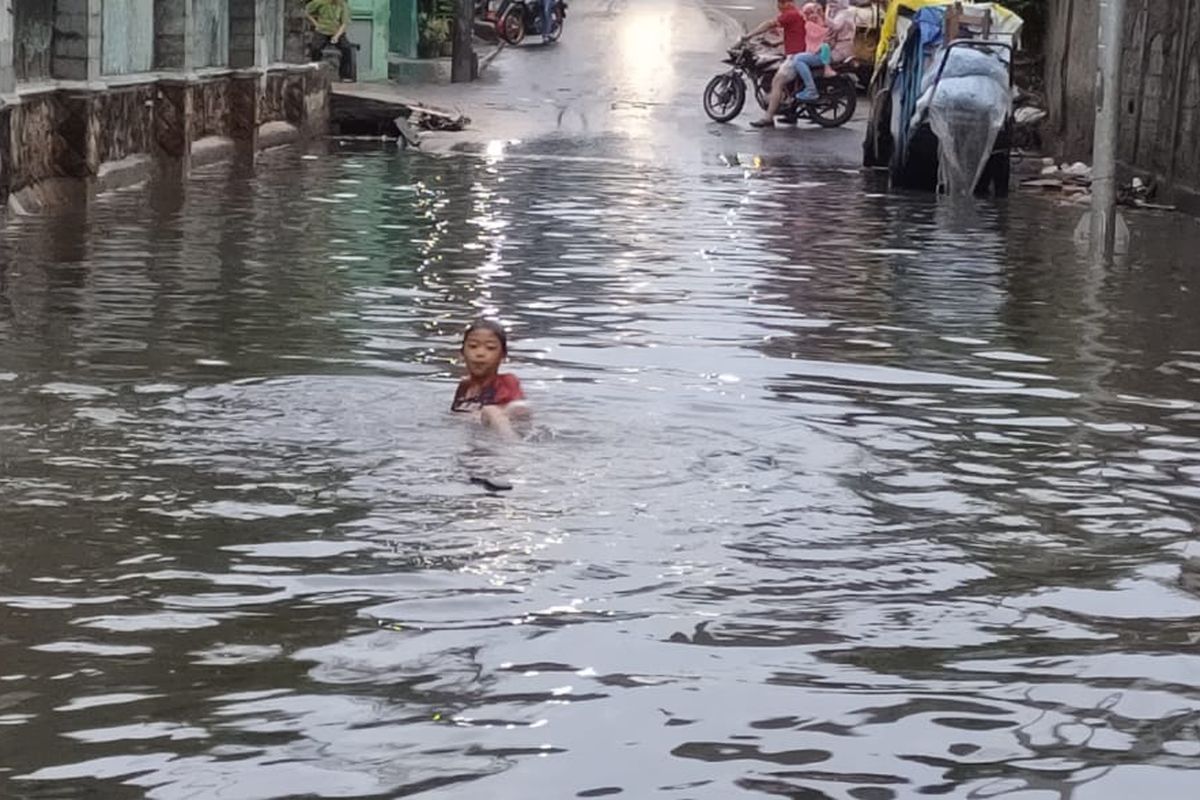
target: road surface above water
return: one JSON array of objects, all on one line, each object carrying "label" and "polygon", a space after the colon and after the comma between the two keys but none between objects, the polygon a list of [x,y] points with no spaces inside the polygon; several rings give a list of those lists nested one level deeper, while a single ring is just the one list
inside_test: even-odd
[{"label": "road surface above water", "polygon": [[380,84],[341,85],[337,89],[357,96],[406,101],[460,111],[472,120],[465,132],[423,134],[422,148],[427,151],[477,151],[501,141],[523,141],[530,138],[587,142],[592,149],[608,141],[619,141],[622,157],[679,164],[721,153],[732,155],[743,152],[779,160],[859,167],[866,109],[864,99],[855,120],[840,129],[826,130],[807,122],[763,132],[748,125],[763,113],[750,94],[743,113],[730,125],[715,125],[706,118],[702,105],[703,88],[713,76],[730,68],[722,62],[728,48],[745,30],[778,13],[774,2],[715,3],[609,0],[584,0],[569,4],[565,37],[559,44],[544,47],[535,36],[519,47],[505,47],[476,83],[440,86]]},{"label": "road surface above water", "polygon": [[[0,248],[0,798],[646,798],[724,800],[741,796],[870,800],[927,796],[1096,799],[1191,798],[1200,751],[1200,569],[1193,560],[1200,507],[1200,291],[1194,222],[1138,214],[1129,255],[1110,268],[1089,265],[1072,238],[1079,211],[1035,195],[956,208],[926,196],[892,194],[855,168],[852,134],[801,129],[761,134],[704,123],[698,97],[724,38],[720,24],[684,0],[576,1],[560,46],[506,51],[474,96],[506,132],[469,134],[425,154],[357,142],[265,155],[255,173],[223,168],[199,172],[183,192],[121,192],[72,217],[9,219]],[[448,413],[462,325],[485,312],[512,326],[514,363],[537,414],[529,440],[504,444]],[[492,496],[467,480],[475,473],[504,476],[515,490]]]}]

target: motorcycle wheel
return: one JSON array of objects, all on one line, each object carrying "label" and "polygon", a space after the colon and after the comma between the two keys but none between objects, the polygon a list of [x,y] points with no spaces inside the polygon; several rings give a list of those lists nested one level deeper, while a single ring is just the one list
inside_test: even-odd
[{"label": "motorcycle wheel", "polygon": [[746,91],[745,85],[739,76],[733,73],[725,73],[714,77],[706,86],[703,97],[703,103],[706,114],[714,121],[721,123],[729,122],[740,114],[744,106]]},{"label": "motorcycle wheel", "polygon": [[519,46],[525,37],[524,12],[524,4],[518,3],[510,6],[500,18],[496,24],[499,35],[508,45]]},{"label": "motorcycle wheel", "polygon": [[841,78],[829,83],[822,87],[820,99],[813,103],[810,112],[811,119],[821,127],[832,128],[842,126],[851,120],[857,108],[857,94],[851,81]]},{"label": "motorcycle wheel", "polygon": [[1008,197],[1010,189],[1011,161],[1009,152],[996,152],[991,156],[984,171],[977,189],[978,193],[986,194],[990,184],[994,197],[998,199]]}]

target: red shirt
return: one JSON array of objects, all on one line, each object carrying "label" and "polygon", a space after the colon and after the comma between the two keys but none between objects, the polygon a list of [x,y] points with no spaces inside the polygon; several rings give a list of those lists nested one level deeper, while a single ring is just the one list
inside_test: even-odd
[{"label": "red shirt", "polygon": [[516,401],[526,399],[517,376],[510,374],[498,374],[476,391],[471,391],[470,378],[463,379],[459,385],[451,409],[456,412],[478,411],[485,406],[504,406]]},{"label": "red shirt", "polygon": [[776,22],[783,30],[783,35],[785,54],[789,56],[806,52],[806,22],[800,11],[793,5],[785,9],[779,16]]}]

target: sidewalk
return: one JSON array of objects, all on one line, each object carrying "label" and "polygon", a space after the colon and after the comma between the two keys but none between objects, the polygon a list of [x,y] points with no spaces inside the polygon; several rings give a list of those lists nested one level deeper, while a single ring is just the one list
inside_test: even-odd
[{"label": "sidewalk", "polygon": [[[389,74],[399,73],[397,77],[389,79],[387,82],[403,85],[434,85],[451,82],[451,57],[429,58],[397,58],[392,54],[389,58]],[[479,61],[479,69],[481,76],[506,45],[498,39],[493,41],[476,36],[473,39],[473,48]],[[369,82],[368,85],[385,82]]]},{"label": "sidewalk", "polygon": [[[332,90],[336,107],[340,98],[359,102],[369,117],[382,117],[390,105],[394,116],[406,116],[412,108],[425,108],[468,118],[463,130],[417,130],[421,150],[429,152],[444,151],[452,147],[461,148],[483,147],[491,140],[521,138],[533,127],[554,130],[556,111],[553,106],[547,107],[544,97],[521,78],[522,65],[531,53],[544,50],[541,44],[529,44],[513,47],[476,38],[475,44],[480,63],[480,76],[475,82],[449,83],[448,70],[444,79],[407,81],[382,81],[335,85]],[[552,51],[562,50],[564,44],[549,45]]]}]

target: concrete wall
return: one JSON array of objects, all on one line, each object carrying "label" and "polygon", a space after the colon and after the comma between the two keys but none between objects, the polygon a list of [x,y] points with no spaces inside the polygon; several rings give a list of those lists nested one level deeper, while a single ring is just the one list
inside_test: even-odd
[{"label": "concrete wall", "polygon": [[102,0],[101,27],[101,75],[118,75],[152,70],[154,58],[154,17],[153,0]]},{"label": "concrete wall", "polygon": [[192,62],[192,31],[194,20],[190,10],[190,0],[153,0],[154,28],[154,68],[162,70],[177,70],[190,69]]},{"label": "concrete wall", "polygon": [[[1200,211],[1200,0],[1127,0],[1127,21],[1125,35],[1120,137],[1118,157],[1123,170],[1156,179],[1168,200]],[[1050,115],[1046,132],[1063,158],[1090,161],[1094,118],[1098,19],[1098,0],[1051,0],[1047,35],[1046,90]]]},{"label": "concrete wall", "polygon": [[69,80],[90,80],[99,76],[101,63],[101,42],[102,12],[100,0],[53,0],[54,10],[54,27],[51,46],[51,69],[53,78]]},{"label": "concrete wall", "polygon": [[11,92],[15,79],[15,72],[13,63],[14,53],[14,16],[0,8],[0,92]]},{"label": "concrete wall", "polygon": [[54,3],[46,0],[13,0],[13,39],[15,76],[16,80],[29,81],[44,80],[51,78],[51,48],[54,25]]},{"label": "concrete wall", "polygon": [[[2,0],[0,8],[0,204],[31,211],[88,198],[97,191],[152,179],[179,180],[195,164],[239,155],[252,158],[261,147],[324,134],[328,128],[329,68],[305,62],[303,45],[302,0]],[[281,61],[291,54],[295,63]]]},{"label": "concrete wall", "polygon": [[225,66],[229,64],[229,0],[193,0],[193,11],[195,19],[193,34],[194,48],[194,66],[199,67]]},{"label": "concrete wall", "polygon": [[262,0],[261,7],[257,9],[261,16],[261,27],[260,40],[263,48],[262,63],[268,64],[284,60],[284,0]]}]

